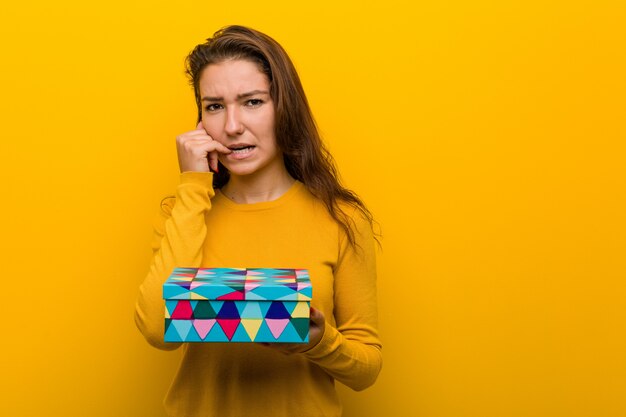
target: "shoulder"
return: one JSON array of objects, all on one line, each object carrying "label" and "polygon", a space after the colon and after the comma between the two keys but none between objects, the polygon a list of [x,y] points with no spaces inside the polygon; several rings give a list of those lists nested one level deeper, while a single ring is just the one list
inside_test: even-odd
[{"label": "shoulder", "polygon": [[372,233],[374,222],[372,216],[365,207],[341,198],[336,198],[333,203],[333,207],[329,207],[322,199],[318,197],[303,184],[301,184],[301,189],[299,201],[306,204],[317,212],[319,216],[340,229],[340,233],[345,236],[347,229],[341,226],[345,226],[354,233],[361,232]]},{"label": "shoulder", "polygon": [[347,220],[351,227],[358,230],[363,229],[372,229],[373,223],[373,219],[371,213],[365,207],[361,207],[343,200],[338,200],[337,206],[343,217]]},{"label": "shoulder", "polygon": [[345,215],[346,223],[348,230],[341,228],[343,230],[340,231],[342,240],[350,246],[358,247],[369,246],[376,241],[374,230],[374,222],[369,212],[366,212],[360,208],[349,204],[347,204],[341,209]]}]

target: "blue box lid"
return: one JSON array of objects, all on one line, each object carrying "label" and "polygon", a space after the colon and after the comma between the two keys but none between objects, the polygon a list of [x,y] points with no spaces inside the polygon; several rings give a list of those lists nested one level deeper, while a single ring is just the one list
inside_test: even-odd
[{"label": "blue box lid", "polygon": [[310,301],[312,296],[312,288],[307,269],[272,268],[175,268],[170,276],[163,286],[163,298],[174,300],[260,300]]}]

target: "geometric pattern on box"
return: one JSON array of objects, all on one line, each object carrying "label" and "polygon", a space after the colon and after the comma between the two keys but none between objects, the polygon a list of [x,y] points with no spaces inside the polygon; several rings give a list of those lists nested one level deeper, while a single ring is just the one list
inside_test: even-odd
[{"label": "geometric pattern on box", "polygon": [[163,297],[165,301],[165,342],[258,342],[281,343],[308,343],[309,335],[310,302],[312,295],[312,289],[307,269],[244,268],[176,268],[163,286]]}]

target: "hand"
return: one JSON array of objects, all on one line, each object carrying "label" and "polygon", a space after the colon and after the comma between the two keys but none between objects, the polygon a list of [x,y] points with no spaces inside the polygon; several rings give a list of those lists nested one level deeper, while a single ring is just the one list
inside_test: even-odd
[{"label": "hand", "polygon": [[323,336],[325,327],[325,317],[322,312],[312,307],[311,306],[310,313],[309,341],[307,344],[295,343],[259,343],[262,345],[279,351],[286,354],[302,353],[314,347],[319,343]]},{"label": "hand", "polygon": [[198,172],[203,172],[218,171],[218,153],[228,154],[232,151],[209,136],[205,130],[201,122],[199,122],[195,130],[187,132],[177,136],[176,140],[179,165],[181,172],[191,171]]}]

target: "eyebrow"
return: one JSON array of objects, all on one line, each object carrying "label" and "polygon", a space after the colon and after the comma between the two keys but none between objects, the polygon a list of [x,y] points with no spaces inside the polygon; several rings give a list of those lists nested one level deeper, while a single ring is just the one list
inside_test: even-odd
[{"label": "eyebrow", "polygon": [[[244,99],[253,96],[263,94],[269,95],[269,92],[265,90],[254,90],[252,91],[240,94],[237,95],[237,100]],[[202,97],[201,101],[208,101],[212,102],[217,101],[221,101],[224,99],[221,97],[217,97],[206,96]]]}]

